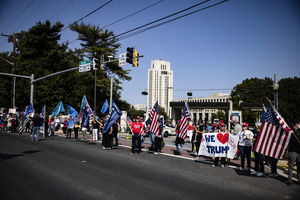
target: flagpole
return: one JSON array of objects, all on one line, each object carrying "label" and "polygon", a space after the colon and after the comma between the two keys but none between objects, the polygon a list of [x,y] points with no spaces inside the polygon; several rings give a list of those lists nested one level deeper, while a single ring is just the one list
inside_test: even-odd
[{"label": "flagpole", "polygon": [[[273,105],[270,100],[266,97],[266,98],[269,102],[270,104],[277,113],[280,113],[278,111]],[[298,138],[297,138],[293,130],[292,131],[292,132],[294,136],[297,140],[300,144],[300,142]],[[287,123],[287,127],[290,129],[291,129],[288,125]]]}]

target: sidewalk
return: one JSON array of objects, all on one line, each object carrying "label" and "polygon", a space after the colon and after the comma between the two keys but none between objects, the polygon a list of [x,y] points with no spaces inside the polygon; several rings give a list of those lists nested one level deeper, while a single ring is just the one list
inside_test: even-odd
[{"label": "sidewalk", "polygon": [[[196,162],[200,162],[212,165],[213,163],[213,159],[209,157],[203,156],[200,160],[197,156],[190,154],[190,148],[184,148],[181,155],[176,155],[176,148],[175,146],[165,145],[163,149],[161,154],[164,155],[176,157],[178,158],[192,160]],[[278,160],[278,165],[277,163],[278,171],[277,169],[278,174],[287,178],[288,174],[288,169],[287,160]],[[132,149],[131,148],[132,140],[131,141],[131,136],[129,133],[129,139],[126,139],[127,134],[125,133],[120,133],[119,144],[119,146]],[[240,160],[235,160],[231,159],[228,167],[235,169],[240,169]],[[151,146],[149,142],[143,142],[142,147],[142,152],[146,153],[150,153],[154,154],[154,152],[150,151],[149,152],[150,146]],[[55,135],[62,137],[66,137],[61,130],[55,132]],[[293,179],[293,180],[297,181],[297,174],[296,169],[294,166]],[[269,166],[265,165],[265,172],[270,173],[271,173],[271,170]],[[90,141],[92,140],[92,134],[87,134],[87,140]],[[79,141],[83,139],[83,136],[79,131],[78,137]],[[254,169],[255,162],[251,160],[251,168]],[[72,134],[72,138],[74,138],[74,131]],[[97,141],[100,143],[101,145],[101,141]]]}]

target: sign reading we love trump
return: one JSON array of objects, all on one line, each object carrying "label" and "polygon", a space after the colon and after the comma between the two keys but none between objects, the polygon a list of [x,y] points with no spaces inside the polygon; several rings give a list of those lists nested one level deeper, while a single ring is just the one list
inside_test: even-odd
[{"label": "sign reading we love trump", "polygon": [[199,150],[199,154],[197,155],[202,155],[212,157],[225,157],[233,159],[237,151],[237,149],[239,138],[238,136],[230,134],[231,133],[204,133],[202,139],[201,144]]}]

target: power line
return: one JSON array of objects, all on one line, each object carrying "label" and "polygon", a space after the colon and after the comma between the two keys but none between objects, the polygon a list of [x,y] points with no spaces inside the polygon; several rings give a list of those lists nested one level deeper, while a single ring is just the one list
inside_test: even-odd
[{"label": "power line", "polygon": [[[87,17],[100,9],[105,6],[113,0],[110,0],[110,1],[104,4],[93,11],[81,18],[73,23],[71,24],[74,24],[83,19]],[[63,31],[70,27],[70,25],[68,26],[61,31]]]},{"label": "power line", "polygon": [[36,11],[40,9],[41,6],[45,4],[47,0],[45,0],[32,14],[18,27],[14,30],[14,32],[28,20]]},{"label": "power line", "polygon": [[75,0],[73,0],[70,2],[64,7],[60,10],[53,16],[48,20],[51,20],[53,18],[63,10],[73,2]]},{"label": "power line", "polygon": [[[101,28],[103,29],[114,24],[123,20],[138,13],[147,9],[157,4],[163,2],[161,1],[165,1],[163,0],[160,1],[155,3],[140,10],[125,17],[121,18],[121,19],[114,22],[103,27]],[[79,39],[76,39],[70,42],[68,43],[70,44],[78,40]]]},{"label": "power line", "polygon": [[[128,38],[138,34],[146,31],[157,27],[165,24],[176,20],[190,15],[203,10],[207,9],[225,2],[229,0],[225,0],[220,2],[219,2],[209,6],[197,10],[180,16],[172,19],[150,27],[137,31],[136,32],[125,35],[123,34],[126,33],[130,33],[128,32],[133,31],[143,27],[145,27],[145,25],[143,25],[139,27],[123,33],[118,35],[124,35],[124,36],[116,39],[118,39],[120,40]],[[60,57],[58,57],[49,61],[49,60],[38,63],[32,65],[26,66],[22,69],[24,69],[40,64],[52,62],[56,60],[70,55],[71,54],[79,53],[79,52],[92,47],[97,46],[96,45],[89,47],[85,47],[77,50],[73,52]],[[158,20],[155,20],[156,22],[168,18],[170,15],[168,16],[167,16]],[[203,4],[204,3],[208,1],[208,0],[205,1],[200,3],[193,6],[192,7],[194,7],[197,5]],[[173,14],[172,15],[172,16],[179,13],[183,12],[183,10]],[[149,25],[155,22],[151,22],[147,24]],[[186,9],[183,9],[185,10],[192,8],[190,7]],[[75,22],[73,23],[75,23],[79,21],[79,20]],[[114,38],[116,38],[117,37],[115,35]],[[94,10],[93,12],[95,12]]]},{"label": "power line", "polygon": [[138,27],[125,32],[118,35],[115,37],[119,37],[128,33],[139,29],[152,24],[160,21],[173,16],[185,11],[186,11],[190,9],[200,5],[209,1],[210,0],[205,0],[207,1],[204,1],[200,3],[194,5],[190,7],[180,11],[167,16],[151,22]]},{"label": "power line", "polygon": [[[199,9],[195,11],[180,16],[169,20],[161,23],[159,24],[154,25],[150,27],[148,27],[144,29],[134,32],[124,36],[120,37],[119,40],[122,40],[133,36],[149,30],[157,27],[168,23],[176,20],[187,16],[193,14],[197,12],[202,11],[204,10],[220,4],[225,2],[229,0],[224,0],[224,1],[216,3],[212,5],[208,6],[204,8]],[[133,29],[130,31],[136,30],[138,29]],[[144,26],[139,26],[142,27]]]},{"label": "power line", "polygon": [[13,24],[18,17],[30,6],[28,5],[32,5],[30,4],[35,0],[33,0],[26,6],[28,7],[25,7],[21,13],[12,21],[14,22],[11,22],[7,28],[3,31],[2,32],[2,33],[6,30],[12,25],[10,24]]},{"label": "power line", "polygon": [[165,1],[163,0],[160,1],[153,4],[138,11],[129,15],[114,22],[103,27],[102,26],[103,29],[114,24],[123,20],[138,13],[147,9],[157,4],[163,2],[161,1]]}]

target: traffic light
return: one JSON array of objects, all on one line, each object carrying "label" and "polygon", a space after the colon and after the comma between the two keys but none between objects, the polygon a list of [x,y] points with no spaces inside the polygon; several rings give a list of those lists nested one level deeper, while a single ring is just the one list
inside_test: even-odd
[{"label": "traffic light", "polygon": [[139,63],[138,65],[139,58],[137,57],[139,56],[138,51],[134,51],[133,55],[134,55],[133,59],[133,63],[132,66],[134,67],[138,67]]},{"label": "traffic light", "polygon": [[127,63],[128,61],[128,63],[133,65],[134,50],[134,47],[128,47],[127,50],[126,58],[127,56],[126,61]]},{"label": "traffic light", "polygon": [[97,69],[101,69],[101,65],[102,55],[100,56],[101,55],[96,55],[96,58],[93,58],[93,70]]}]

